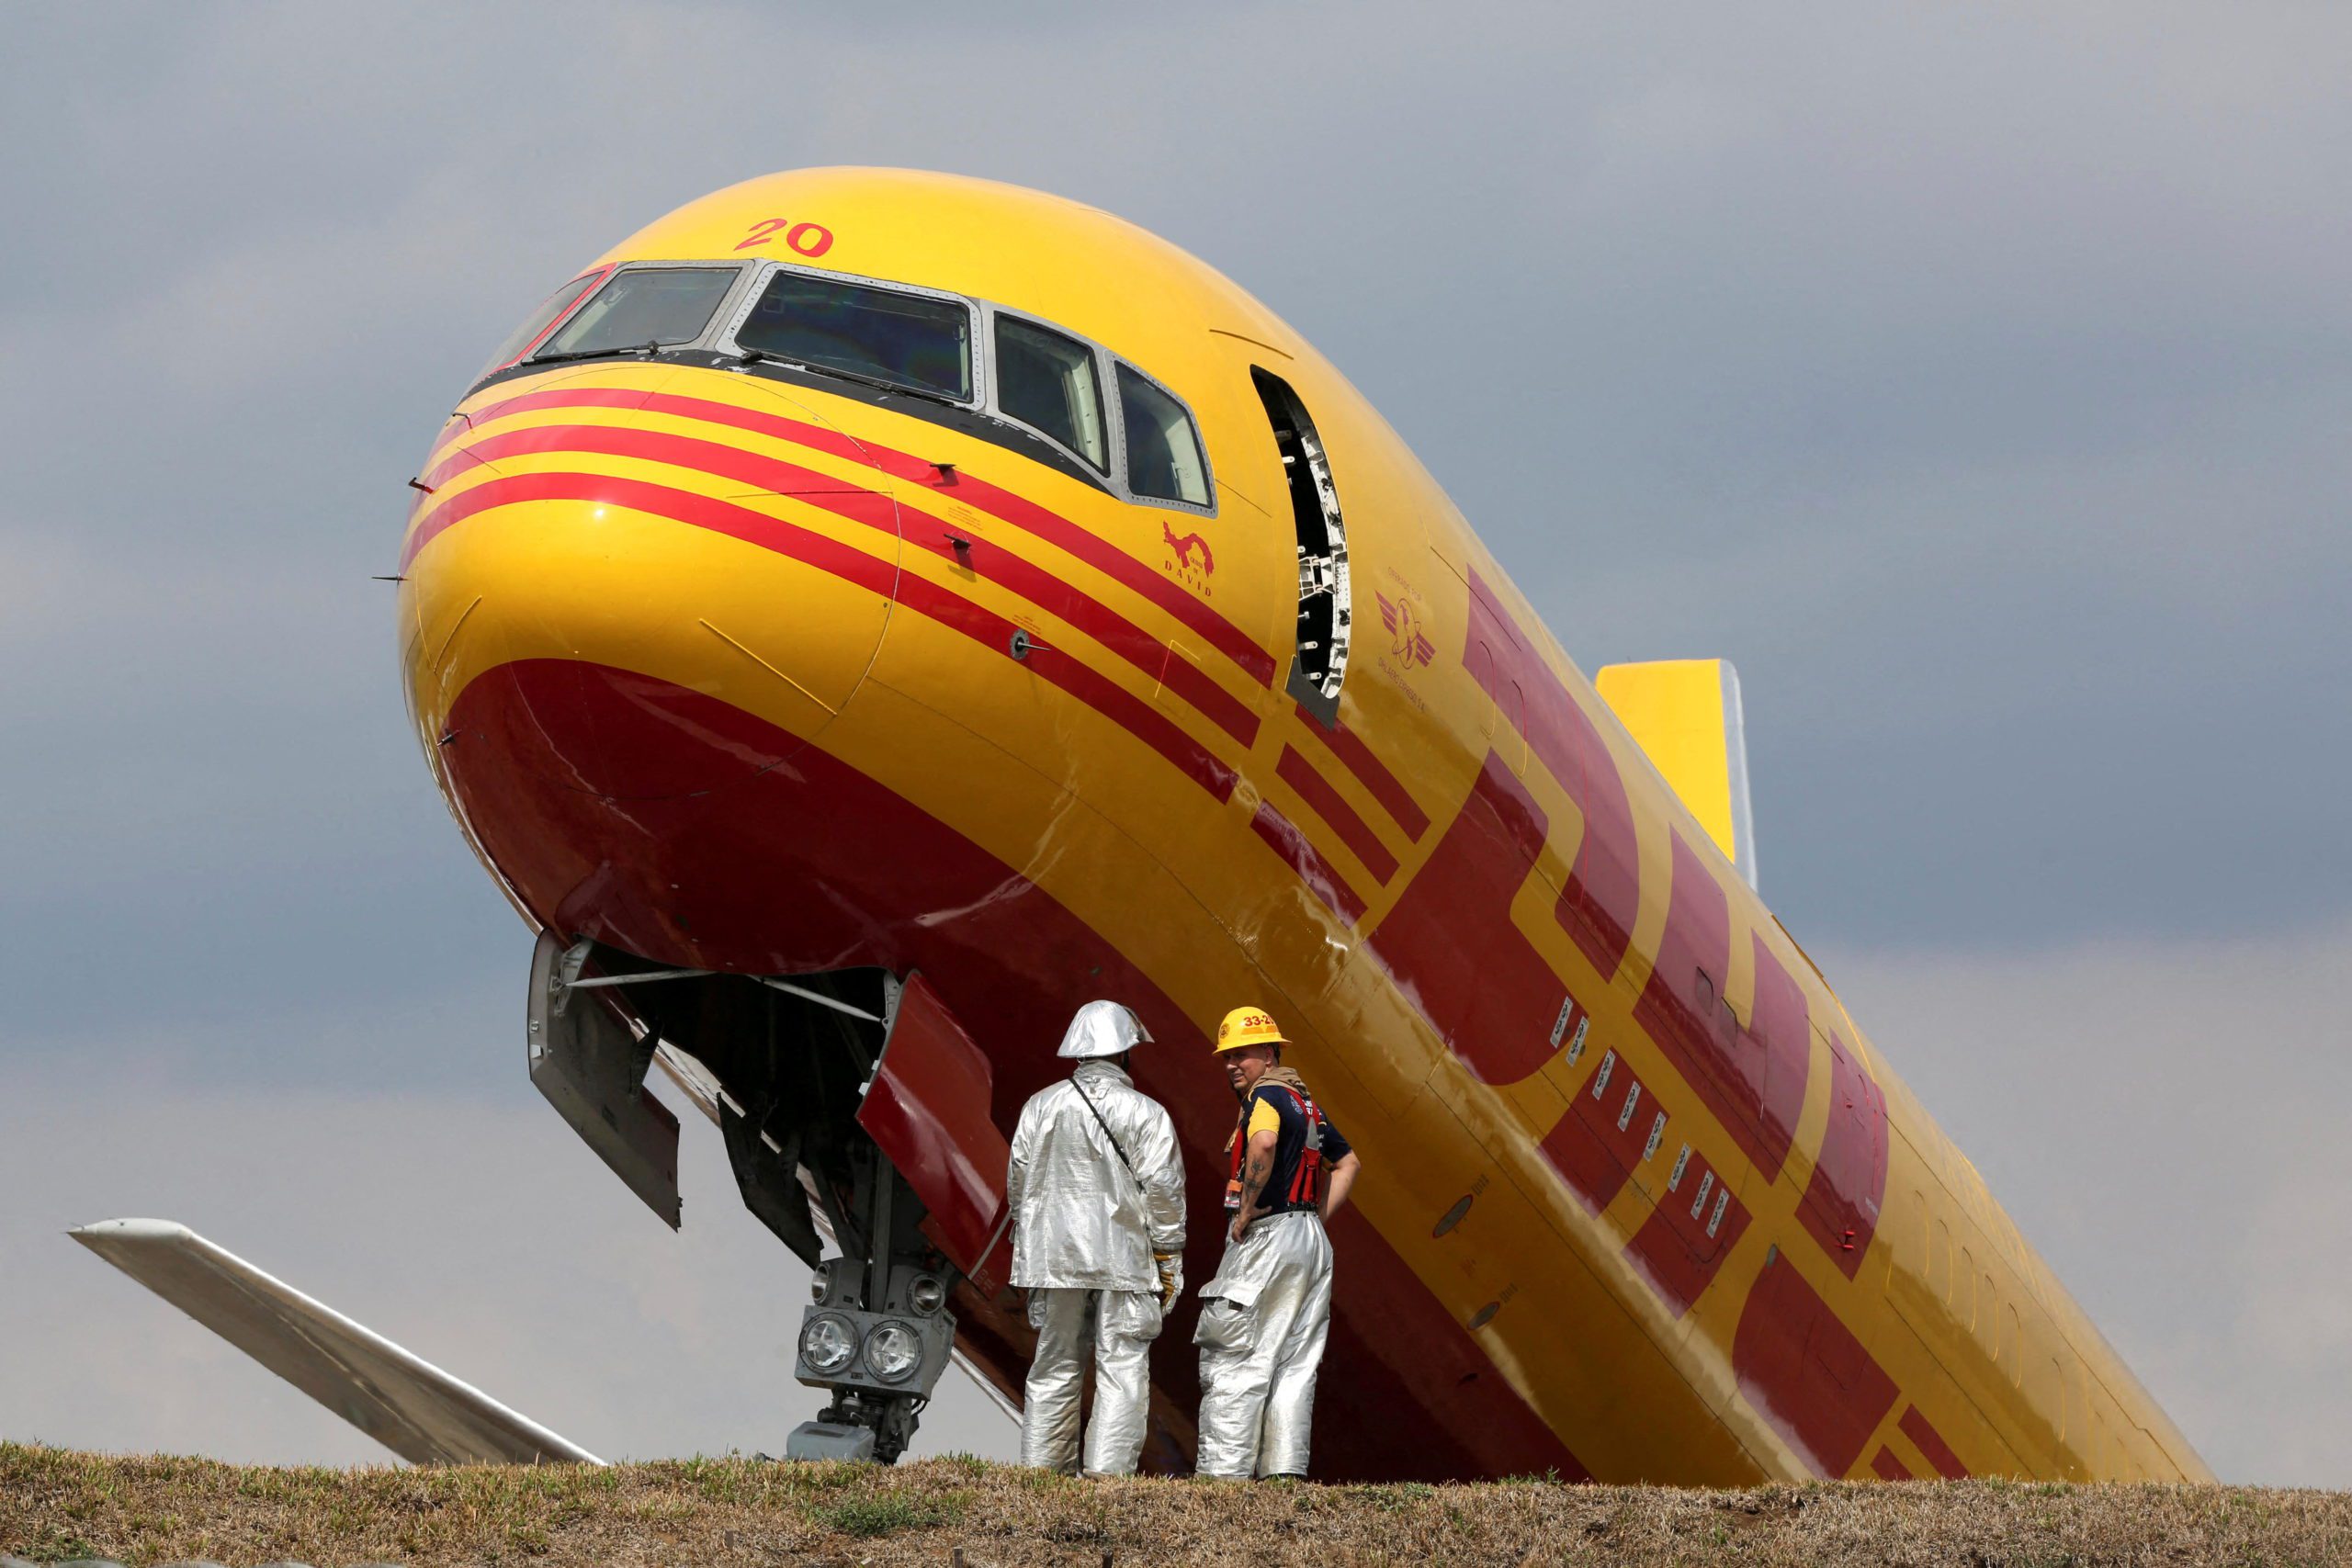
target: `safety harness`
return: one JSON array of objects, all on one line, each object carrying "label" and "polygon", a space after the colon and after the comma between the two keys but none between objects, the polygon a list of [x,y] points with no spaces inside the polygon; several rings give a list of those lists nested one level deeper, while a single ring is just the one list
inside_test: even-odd
[{"label": "safety harness", "polygon": [[1306,1132],[1282,1197],[1267,1205],[1268,1213],[1318,1211],[1324,1118],[1309,1094],[1285,1084],[1261,1081],[1243,1101],[1235,1134],[1230,1142],[1229,1175],[1224,1200],[1227,1211],[1239,1211],[1243,1195],[1242,1170],[1249,1141],[1248,1132],[1250,1111],[1258,1095],[1277,1090],[1292,1097],[1301,1114]]}]

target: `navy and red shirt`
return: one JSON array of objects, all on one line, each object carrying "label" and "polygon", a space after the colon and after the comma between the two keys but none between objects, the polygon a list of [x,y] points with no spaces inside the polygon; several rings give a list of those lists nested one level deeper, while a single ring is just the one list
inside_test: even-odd
[{"label": "navy and red shirt", "polygon": [[[1261,1081],[1244,1102],[1240,1135],[1234,1140],[1229,1207],[1238,1207],[1240,1173],[1249,1143],[1261,1132],[1274,1131],[1276,1143],[1272,1172],[1259,1200],[1267,1214],[1317,1211],[1319,1206],[1322,1169],[1351,1153],[1351,1145],[1308,1097],[1283,1084]],[[1310,1129],[1320,1128],[1319,1147],[1310,1147]]]}]

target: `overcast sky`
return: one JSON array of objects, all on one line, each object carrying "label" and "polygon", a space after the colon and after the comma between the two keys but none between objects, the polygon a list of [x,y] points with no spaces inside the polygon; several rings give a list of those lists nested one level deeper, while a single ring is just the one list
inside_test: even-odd
[{"label": "overcast sky", "polygon": [[[688,1126],[687,1232],[672,1238],[597,1167],[526,1085],[519,1026],[527,938],[450,826],[402,725],[386,585],[416,463],[471,369],[537,299],[622,234],[703,191],[771,169],[847,161],[933,166],[1034,185],[1114,209],[1200,254],[1288,317],[1355,379],[1447,487],[1579,661],[1725,654],[1743,671],[1764,893],[2206,1457],[2228,1477],[2352,1484],[2352,1260],[2346,1258],[2352,978],[2352,10],[2292,5],[1265,6],[822,8],[568,3],[558,6],[15,6],[0,65],[0,1435],[286,1460],[379,1453],[59,1236],[65,1224],[130,1212],[180,1217],[604,1453],[775,1447],[809,1402],[779,1356],[801,1294],[791,1260],[741,1213],[712,1136]],[[927,1445],[1005,1452],[1004,1425],[966,1391],[926,1430]]]}]

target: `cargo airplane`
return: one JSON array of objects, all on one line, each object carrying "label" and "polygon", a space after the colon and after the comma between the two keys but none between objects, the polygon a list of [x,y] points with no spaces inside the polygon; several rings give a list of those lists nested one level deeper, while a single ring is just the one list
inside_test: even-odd
[{"label": "cargo airplane", "polygon": [[[752,180],[688,204],[623,242],[555,292],[478,375],[424,463],[399,563],[400,663],[421,749],[476,855],[536,935],[527,1046],[532,1078],[639,1197],[677,1224],[676,1120],[643,1086],[658,1064],[719,1127],[745,1203],[817,1271],[795,1370],[830,1401],[791,1451],[896,1456],[950,1355],[1017,1400],[1031,1336],[1004,1273],[1003,1139],[1078,1004],[1102,996],[1132,1005],[1158,1040],[1133,1069],[1173,1114],[1188,1163],[1194,1276],[1214,1267],[1232,1101],[1205,1041],[1227,1008],[1262,1002],[1296,1042],[1291,1057],[1364,1158],[1355,1205],[1336,1222],[1337,1303],[1314,1433],[1318,1476],[1431,1479],[1525,1473],[1714,1485],[1808,1477],[2207,1478],[2209,1472],[1758,896],[1736,676],[1718,660],[1577,669],[1408,448],[1329,363],[1260,302],[1178,248],[1096,209],[1001,185],[916,172],[825,168]],[[1188,1300],[1158,1347],[1148,1467],[1185,1469],[1196,1393]]]}]

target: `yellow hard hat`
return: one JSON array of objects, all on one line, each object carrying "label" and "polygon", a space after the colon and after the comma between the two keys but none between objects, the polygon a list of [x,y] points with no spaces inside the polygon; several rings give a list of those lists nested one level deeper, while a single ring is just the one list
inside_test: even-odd
[{"label": "yellow hard hat", "polygon": [[1228,1012],[1220,1024],[1213,1050],[1218,1054],[1255,1045],[1281,1046],[1288,1043],[1276,1022],[1264,1009],[1246,1005]]}]

